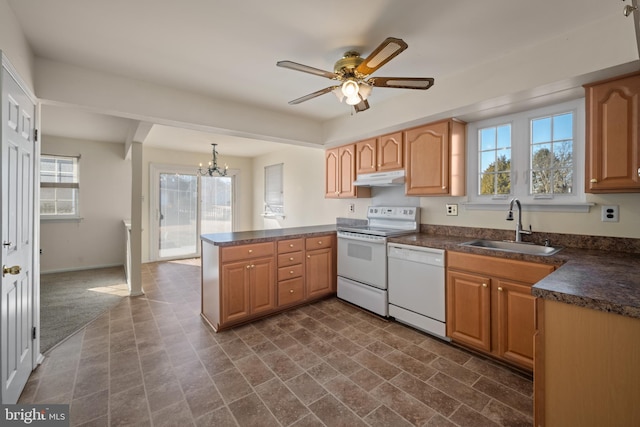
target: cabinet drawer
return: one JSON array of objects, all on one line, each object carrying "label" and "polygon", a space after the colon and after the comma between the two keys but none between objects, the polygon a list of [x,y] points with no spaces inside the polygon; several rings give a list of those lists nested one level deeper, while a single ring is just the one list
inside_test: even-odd
[{"label": "cabinet drawer", "polygon": [[289,265],[301,264],[303,259],[303,253],[300,251],[296,252],[288,253],[278,255],[278,267],[291,266]]},{"label": "cabinet drawer", "polygon": [[302,238],[297,239],[283,240],[277,242],[277,246],[278,254],[289,253],[289,252],[300,251],[304,248],[304,242]]},{"label": "cabinet drawer", "polygon": [[274,254],[274,242],[268,242],[266,243],[252,244],[227,247],[223,247],[221,251],[221,258],[222,262],[234,261],[243,259],[260,257],[271,256]]},{"label": "cabinet drawer", "polygon": [[304,299],[304,283],[302,278],[297,278],[278,283],[278,305],[282,306],[301,301]]},{"label": "cabinet drawer", "polygon": [[327,248],[332,247],[333,241],[333,235],[322,235],[324,236],[311,237],[306,239],[306,250],[311,250],[323,248]]},{"label": "cabinet drawer", "polygon": [[278,281],[285,280],[302,276],[302,270],[303,272],[302,264],[298,264],[296,265],[282,267],[278,268]]},{"label": "cabinet drawer", "polygon": [[487,275],[534,284],[555,270],[555,266],[548,264],[540,264],[531,262],[498,258],[487,256],[449,251],[447,253],[447,266],[449,268]]}]

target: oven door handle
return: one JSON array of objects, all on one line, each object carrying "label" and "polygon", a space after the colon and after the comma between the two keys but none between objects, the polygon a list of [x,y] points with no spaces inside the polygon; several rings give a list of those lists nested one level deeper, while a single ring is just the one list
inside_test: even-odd
[{"label": "oven door handle", "polygon": [[356,233],[347,235],[339,233],[338,234],[338,239],[350,240],[355,241],[360,241],[373,244],[386,244],[386,243],[385,239],[372,239],[365,237],[359,237]]}]

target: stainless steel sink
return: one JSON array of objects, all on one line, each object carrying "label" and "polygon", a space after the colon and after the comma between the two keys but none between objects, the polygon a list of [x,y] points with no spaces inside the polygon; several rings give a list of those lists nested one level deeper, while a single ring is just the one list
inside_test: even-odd
[{"label": "stainless steel sink", "polygon": [[564,248],[560,247],[556,247],[539,245],[531,243],[510,241],[499,241],[478,239],[471,241],[462,243],[459,245],[464,246],[477,247],[486,249],[510,252],[532,255],[547,256],[554,255]]}]

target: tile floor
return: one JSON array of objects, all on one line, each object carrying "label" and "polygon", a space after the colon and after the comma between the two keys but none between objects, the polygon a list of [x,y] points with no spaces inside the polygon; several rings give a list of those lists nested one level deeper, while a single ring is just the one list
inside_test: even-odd
[{"label": "tile floor", "polygon": [[329,299],[247,325],[216,334],[199,317],[199,260],[144,264],[143,271],[144,297],[127,299],[47,354],[45,362],[31,375],[19,403],[70,403],[71,424],[87,426],[125,425],[146,426],[350,426],[532,426],[532,383],[529,379],[488,361],[394,322],[387,322],[335,299]]}]

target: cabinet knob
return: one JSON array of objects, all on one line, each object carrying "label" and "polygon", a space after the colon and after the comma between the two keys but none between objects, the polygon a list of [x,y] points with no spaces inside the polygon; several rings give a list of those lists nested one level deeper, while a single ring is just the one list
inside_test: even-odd
[{"label": "cabinet knob", "polygon": [[316,242],[320,245],[322,244],[322,241],[320,241]]},{"label": "cabinet knob", "polygon": [[312,257],[310,255],[306,255],[308,256],[306,257],[310,259]]},{"label": "cabinet knob", "polygon": [[294,244],[289,244],[289,247],[292,248],[294,247]]},{"label": "cabinet knob", "polygon": [[294,274],[294,271],[292,270],[291,269],[290,274]]},{"label": "cabinet knob", "polygon": [[290,257],[289,260],[292,261],[295,259],[292,257]]},{"label": "cabinet knob", "polygon": [[485,288],[487,287],[487,284],[486,283],[482,283],[482,287]]},{"label": "cabinet knob", "polygon": [[246,268],[247,269],[251,268],[251,266],[249,265],[247,265]]},{"label": "cabinet knob", "polygon": [[294,290],[292,289],[290,289],[289,293],[292,294],[294,293]]},{"label": "cabinet knob", "polygon": [[251,268],[254,268],[255,266],[256,265],[251,265]]},{"label": "cabinet knob", "polygon": [[502,292],[503,290],[503,288],[502,287],[498,287],[498,291]]},{"label": "cabinet knob", "polygon": [[252,253],[253,251],[254,250],[250,249],[249,248],[248,253]]},{"label": "cabinet knob", "polygon": [[590,178],[590,183],[597,183],[598,181],[597,179],[593,178],[591,180]]}]

